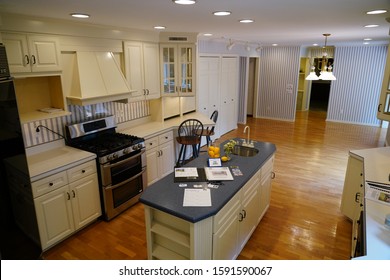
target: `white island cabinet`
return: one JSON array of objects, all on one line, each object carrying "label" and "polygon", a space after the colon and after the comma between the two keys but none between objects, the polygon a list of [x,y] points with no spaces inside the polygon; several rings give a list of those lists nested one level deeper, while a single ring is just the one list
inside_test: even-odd
[{"label": "white island cabinet", "polygon": [[[370,184],[388,186],[390,185],[390,147],[372,148],[371,149],[357,150],[350,151],[341,204],[341,212],[349,218],[352,222],[351,245],[351,258],[358,259],[390,259],[390,230],[384,225],[385,217],[390,211],[390,204],[376,200],[369,195],[370,188]],[[382,192],[390,192],[385,190]]]},{"label": "white island cabinet", "polygon": [[[183,206],[184,189],[174,182],[174,174],[168,175],[146,189],[140,199],[144,205],[147,242],[148,258],[153,260],[158,259],[236,259],[258,225],[270,204],[270,192],[273,170],[274,154],[277,148],[271,143],[257,142],[254,146],[261,151],[258,155],[253,157],[235,157],[227,164],[240,166],[244,176],[234,176],[234,181],[226,181],[216,189],[210,189],[212,207],[191,207]],[[207,155],[202,155],[185,166],[202,167],[207,160]],[[193,183],[188,183],[190,189]]]}]

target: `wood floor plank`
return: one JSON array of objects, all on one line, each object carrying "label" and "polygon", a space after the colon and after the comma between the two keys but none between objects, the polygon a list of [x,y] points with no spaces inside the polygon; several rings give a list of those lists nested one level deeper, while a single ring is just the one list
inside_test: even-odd
[{"label": "wood floor plank", "polygon": [[[325,121],[326,113],[317,111],[311,112],[297,112],[296,122],[248,118],[247,125],[251,126],[251,139],[274,143],[277,148],[274,169],[276,176],[272,183],[271,201],[270,208],[237,259],[244,260],[261,259],[268,260],[305,260],[350,259],[350,250],[351,222],[339,212],[341,197],[349,150],[362,149],[383,146],[386,130],[376,127],[329,122]],[[110,222],[98,221],[44,253],[42,258],[55,260],[74,259],[135,259],[139,260],[147,259],[143,204],[138,203]],[[217,145],[225,140],[236,137],[245,138],[243,133],[244,125],[239,125],[237,129],[226,134],[216,141]]]}]

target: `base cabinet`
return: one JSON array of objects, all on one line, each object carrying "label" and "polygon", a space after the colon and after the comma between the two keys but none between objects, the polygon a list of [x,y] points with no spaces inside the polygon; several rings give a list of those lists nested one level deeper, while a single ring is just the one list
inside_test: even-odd
[{"label": "base cabinet", "polygon": [[345,179],[341,204],[341,212],[349,218],[352,222],[351,249],[351,257],[355,256],[355,250],[357,245],[358,237],[358,233],[360,221],[361,213],[364,209],[364,181],[365,183],[364,174],[364,166],[363,159],[350,155],[348,159],[348,162]]},{"label": "base cabinet", "polygon": [[44,250],[64,239],[79,229],[97,219],[101,214],[101,209],[99,191],[95,161],[91,161],[47,177],[32,183],[33,194],[35,194],[34,201],[42,249]]},{"label": "base cabinet", "polygon": [[[269,203],[271,182],[274,156],[272,156],[263,166],[225,205],[216,215],[210,217],[195,223],[192,223],[157,209],[145,205],[145,218],[147,241],[148,259],[236,259],[254,231],[268,207]],[[269,174],[265,180],[262,179],[263,174]],[[268,192],[262,191],[264,185]],[[265,209],[263,212],[259,209]],[[265,194],[264,198],[260,197]]]},{"label": "base cabinet", "polygon": [[174,132],[170,131],[148,139],[146,139],[146,152],[147,170],[148,186],[156,182],[167,175],[173,172],[175,161],[174,152],[173,133]]}]

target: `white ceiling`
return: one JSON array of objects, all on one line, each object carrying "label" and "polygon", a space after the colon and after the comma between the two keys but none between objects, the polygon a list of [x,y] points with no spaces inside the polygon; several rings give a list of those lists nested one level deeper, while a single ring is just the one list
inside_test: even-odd
[{"label": "white ceiling", "polygon": [[[126,28],[146,30],[151,31],[155,25],[165,26],[167,32],[183,32],[212,33],[215,40],[223,38],[258,43],[265,46],[275,43],[282,45],[309,45],[316,43],[323,45],[324,41],[323,33],[331,33],[327,45],[335,45],[357,43],[362,45],[364,37],[374,39],[370,44],[389,43],[389,31],[390,23],[385,20],[390,17],[390,0],[197,0],[196,5],[178,5],[169,0],[21,0],[0,0],[0,11],[8,13],[20,14],[69,20],[111,26],[118,28]],[[90,18],[85,20],[73,19],[68,15],[73,12],[81,12],[91,14]],[[231,16],[221,17],[212,16],[212,11],[227,10],[232,12]],[[388,9],[387,13],[379,15],[367,15],[366,12],[375,9]],[[239,23],[238,19],[249,18],[254,19],[255,23],[245,24]],[[363,28],[368,24],[380,24],[375,28]]]}]

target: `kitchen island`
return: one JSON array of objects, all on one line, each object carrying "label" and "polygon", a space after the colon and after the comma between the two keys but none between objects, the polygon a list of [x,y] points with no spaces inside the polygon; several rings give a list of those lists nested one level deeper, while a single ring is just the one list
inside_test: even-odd
[{"label": "kitchen island", "polygon": [[[178,183],[174,183],[174,173],[170,174],[147,188],[139,200],[145,205],[145,220],[149,259],[235,259],[241,251],[267,210],[269,205],[271,180],[273,172],[273,163],[276,147],[273,143],[257,142],[253,146],[260,152],[251,157],[244,157],[233,155],[230,161],[222,163],[222,166],[237,167],[242,172],[242,176],[234,176],[234,181],[225,181],[216,188],[210,188],[211,200],[211,206],[199,207],[183,207],[183,200],[185,188],[192,188],[196,182],[188,182],[186,187],[180,187]],[[208,153],[202,153],[199,157],[189,163],[184,167],[194,167],[201,168],[207,166]]]}]

